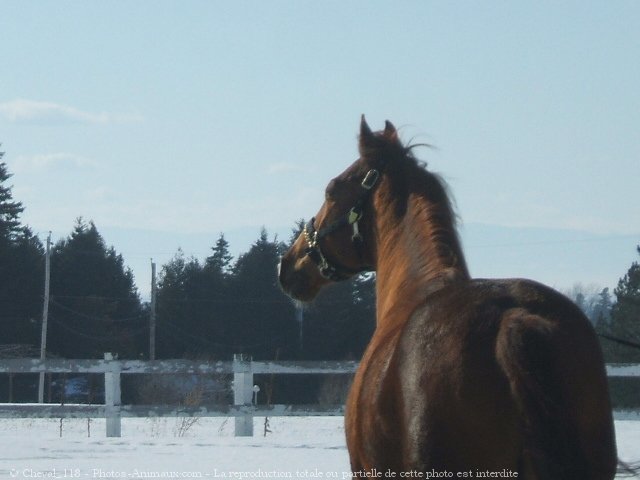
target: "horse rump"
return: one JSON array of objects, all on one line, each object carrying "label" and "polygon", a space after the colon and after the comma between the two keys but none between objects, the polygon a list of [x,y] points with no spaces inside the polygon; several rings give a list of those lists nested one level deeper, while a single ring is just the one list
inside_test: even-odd
[{"label": "horse rump", "polygon": [[598,345],[594,337],[595,352],[585,354],[585,345],[592,346],[589,329],[577,329],[568,336],[566,331],[561,332],[560,323],[517,308],[506,312],[497,338],[496,353],[499,364],[509,380],[512,397],[521,414],[522,450],[520,462],[523,478],[581,480],[594,479],[614,479],[617,461],[613,427],[604,367]]}]

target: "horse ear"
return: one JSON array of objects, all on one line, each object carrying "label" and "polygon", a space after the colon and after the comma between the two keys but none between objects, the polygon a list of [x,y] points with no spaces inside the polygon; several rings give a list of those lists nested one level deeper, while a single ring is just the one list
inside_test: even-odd
[{"label": "horse ear", "polygon": [[384,135],[390,138],[397,137],[397,131],[394,125],[388,120],[386,120],[385,123]]},{"label": "horse ear", "polygon": [[360,129],[359,142],[359,147],[361,154],[375,145],[375,136],[366,121],[364,114],[361,117]]}]

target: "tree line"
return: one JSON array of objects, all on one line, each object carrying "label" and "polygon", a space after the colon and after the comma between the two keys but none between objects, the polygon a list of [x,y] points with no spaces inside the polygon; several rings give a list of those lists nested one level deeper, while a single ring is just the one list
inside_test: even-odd
[{"label": "tree line", "polygon": [[[229,244],[222,233],[212,244],[209,256],[203,259],[185,256],[180,249],[172,259],[160,268],[156,301],[156,358],[191,358],[230,359],[235,352],[249,354],[255,359],[359,359],[374,328],[373,277],[360,277],[329,289],[303,310],[281,291],[277,282],[276,267],[281,254],[288,248],[288,243],[270,237],[264,228],[247,252],[234,259],[229,252]],[[120,358],[143,359],[149,356],[150,304],[141,300],[131,271],[115,248],[107,245],[93,222],[79,218],[68,236],[54,244],[51,250],[50,291],[48,322],[47,351],[50,356],[66,358],[101,358],[104,352],[115,352]],[[40,344],[43,305],[45,248],[41,240],[19,220],[25,206],[13,199],[6,163],[0,162],[0,354],[10,352],[29,352],[33,357]],[[300,224],[295,224],[289,244],[299,234]]]},{"label": "tree line", "polygon": [[[302,308],[282,293],[277,283],[276,267],[280,256],[301,231],[299,222],[293,227],[291,238],[286,241],[270,238],[264,228],[249,250],[235,259],[229,254],[229,245],[223,234],[213,241],[209,257],[202,259],[186,256],[179,250],[160,270],[157,293],[156,358],[195,358],[227,360],[235,353],[246,353],[259,360],[359,359],[375,327],[375,275],[367,275],[334,285],[322,291],[316,301]],[[69,358],[102,358],[104,352],[115,352],[121,358],[148,359],[150,304],[141,300],[131,271],[115,248],[107,245],[93,222],[78,219],[69,235],[53,245],[51,252],[51,274],[47,350],[50,356]],[[9,172],[0,152],[0,357],[19,356],[37,356],[40,343],[43,303],[45,247],[40,239],[19,219],[25,207],[13,198]],[[612,293],[607,289],[587,295],[580,291],[571,296],[588,315],[601,333],[640,344],[640,265],[635,260]],[[640,362],[640,350],[604,339],[602,345],[607,362]]]}]

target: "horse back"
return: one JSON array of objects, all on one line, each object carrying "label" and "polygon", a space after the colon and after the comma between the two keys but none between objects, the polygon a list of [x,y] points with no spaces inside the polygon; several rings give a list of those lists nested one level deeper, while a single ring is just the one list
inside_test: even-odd
[{"label": "horse back", "polygon": [[[387,333],[387,342],[372,340],[372,351],[365,354],[360,381],[356,381],[349,403],[360,402],[358,415],[369,422],[367,429],[370,458],[384,459],[369,465],[402,469],[476,471],[520,471],[523,478],[612,478],[616,462],[615,442],[604,365],[598,342],[590,323],[573,303],[548,287],[526,280],[473,280],[447,286],[431,294],[400,328]],[[397,445],[394,449],[376,457],[376,437],[381,445]],[[385,418],[385,428],[376,428],[376,418]],[[366,391],[372,384],[377,385],[375,390]]]}]

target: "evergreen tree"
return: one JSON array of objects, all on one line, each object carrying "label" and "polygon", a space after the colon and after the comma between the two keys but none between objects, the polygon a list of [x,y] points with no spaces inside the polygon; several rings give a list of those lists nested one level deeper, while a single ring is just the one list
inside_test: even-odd
[{"label": "evergreen tree", "polygon": [[229,319],[235,315],[236,302],[230,294],[231,272],[230,263],[231,257],[228,253],[228,243],[222,234],[213,250],[213,255],[206,259],[203,266],[196,258],[186,259],[181,249],[168,264],[163,267],[158,290],[158,348],[159,356],[166,358],[197,357],[229,358],[238,351],[228,340],[233,337],[230,332],[233,322]]},{"label": "evergreen tree", "polygon": [[12,191],[12,186],[4,185],[12,176],[8,171],[6,163],[1,161],[5,153],[0,151],[0,248],[7,248],[9,243],[23,233],[19,218],[24,209],[22,203],[13,200]]},{"label": "evergreen tree", "polygon": [[[604,328],[604,332],[618,338],[633,342],[640,343],[640,264],[635,260],[624,276],[620,279],[614,291],[616,302],[611,309],[609,326]],[[605,355],[608,362],[640,362],[640,350],[627,346],[609,342],[604,344]],[[640,254],[640,245],[637,249]]]},{"label": "evergreen tree", "polygon": [[213,300],[214,282],[219,289],[223,280],[222,273],[202,266],[196,258],[185,258],[183,251],[179,250],[173,259],[163,268],[158,287],[158,328],[157,332],[158,356],[162,358],[179,358],[201,356],[215,356],[215,332],[210,320],[213,315],[216,306]]},{"label": "evergreen tree", "polygon": [[229,359],[235,353],[250,353],[254,358],[273,359],[278,351],[281,359],[293,355],[296,349],[296,341],[291,341],[297,334],[292,304],[277,286],[276,266],[283,248],[277,241],[269,242],[267,233],[263,230],[260,237],[247,253],[242,254],[232,269],[228,243],[222,234],[218,239],[212,253],[201,266],[196,258],[186,259],[180,251],[163,269],[158,291],[158,337],[159,351],[162,356],[205,356]]},{"label": "evergreen tree", "polygon": [[[24,209],[22,203],[14,200],[12,194],[12,187],[5,184],[11,177],[5,162],[0,162],[0,330],[2,334],[0,344],[25,344],[34,346],[39,345],[39,335],[41,319],[43,282],[43,251],[42,244],[29,228],[21,224],[20,216]],[[0,161],[5,153],[0,152]]]},{"label": "evergreen tree", "polygon": [[580,283],[576,283],[571,289],[565,292],[566,296],[573,300],[575,304],[579,307],[591,322],[592,324],[596,325],[598,320],[599,310],[599,302],[602,302],[601,292],[596,285],[585,286]]},{"label": "evergreen tree", "polygon": [[59,355],[69,358],[101,358],[104,352],[118,353],[121,358],[135,358],[141,356],[148,334],[148,318],[143,309],[135,286],[132,272],[124,266],[123,259],[112,246],[108,248],[93,222],[85,223],[82,219],[78,219],[71,235],[54,246],[51,258],[50,320],[49,349]]},{"label": "evergreen tree", "polygon": [[44,278],[44,269],[43,260],[44,254],[42,245],[38,238],[32,234],[29,228],[25,228],[22,232],[0,256],[0,322],[2,326],[3,338],[0,343],[11,343],[38,346],[40,342],[41,323],[43,302],[42,298]]},{"label": "evergreen tree", "polygon": [[295,223],[295,224],[294,228],[292,228],[290,237],[289,242],[287,246],[288,248],[292,246],[293,244],[301,234],[302,233],[305,226],[305,222],[304,219],[298,219]]},{"label": "evergreen tree", "polygon": [[198,318],[200,331],[206,332],[206,337],[209,344],[207,350],[217,358],[228,358],[239,351],[230,343],[232,326],[228,319],[232,318],[237,307],[237,300],[233,292],[232,257],[229,251],[229,243],[221,233],[213,249],[213,253],[206,260],[201,276],[200,294],[204,301],[200,305],[201,310]]},{"label": "evergreen tree", "polygon": [[592,320],[594,320],[597,328],[603,328],[609,325],[611,318],[611,312],[613,304],[609,288],[604,288],[598,295],[598,297],[593,309],[593,316]]},{"label": "evergreen tree", "polygon": [[229,252],[229,242],[225,239],[224,234],[220,234],[215,246],[211,248],[213,252],[211,256],[207,257],[205,265],[206,269],[223,274],[229,273],[231,266],[232,256]]},{"label": "evergreen tree", "polygon": [[[270,240],[265,229],[247,252],[241,255],[233,267],[229,268],[228,244],[221,234],[211,254],[202,264],[195,258],[187,259],[181,251],[163,268],[158,291],[158,352],[161,357],[206,356],[229,359],[233,353],[248,353],[256,359],[293,358],[320,359],[357,359],[362,355],[375,326],[375,275],[362,275],[348,282],[341,282],[323,290],[315,302],[305,307],[301,340],[301,325],[296,321],[296,306],[280,289],[277,279],[276,267],[287,246],[282,243]],[[293,238],[297,237],[302,226],[300,221]]]},{"label": "evergreen tree", "polygon": [[336,283],[325,287],[314,301],[305,308],[304,317],[304,358],[313,359],[328,359],[339,360],[350,359],[359,360],[370,339],[375,327],[375,275],[361,275],[347,281]]},{"label": "evergreen tree", "polygon": [[257,359],[274,359],[277,353],[280,359],[293,358],[297,352],[298,327],[296,323],[293,303],[280,289],[277,278],[277,266],[281,255],[284,251],[285,245],[275,240],[271,242],[264,227],[259,238],[247,253],[240,256],[233,270],[232,290],[231,297],[237,303],[233,323],[233,341],[241,351],[252,354]]},{"label": "evergreen tree", "polygon": [[188,341],[182,349],[178,348],[177,342],[182,343],[172,327],[173,323],[182,320],[183,294],[185,263],[184,255],[180,249],[176,254],[167,264],[163,265],[158,284],[156,303],[157,316],[156,341],[157,358],[179,358],[183,353]]}]

